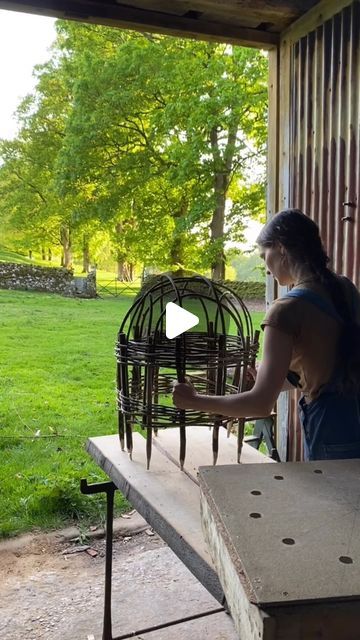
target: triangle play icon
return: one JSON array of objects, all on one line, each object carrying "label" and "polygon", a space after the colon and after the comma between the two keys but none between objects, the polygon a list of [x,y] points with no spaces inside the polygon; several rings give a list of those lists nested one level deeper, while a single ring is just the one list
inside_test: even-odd
[{"label": "triangle play icon", "polygon": [[184,309],[175,303],[169,302],[166,306],[166,336],[169,340],[174,338],[195,326],[199,323],[199,318],[194,314]]}]

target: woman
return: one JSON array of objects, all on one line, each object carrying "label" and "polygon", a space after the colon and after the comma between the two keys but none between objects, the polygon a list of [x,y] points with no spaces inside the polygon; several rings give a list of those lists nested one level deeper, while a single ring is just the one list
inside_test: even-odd
[{"label": "woman", "polygon": [[353,458],[360,457],[360,294],[349,279],[334,274],[327,266],[329,260],[322,245],[317,225],[299,210],[289,209],[276,214],[272,220],[263,227],[257,241],[267,268],[282,286],[292,286],[291,291],[273,303],[263,322],[264,337],[263,358],[252,390],[229,396],[211,396],[199,395],[190,383],[176,383],[172,397],[177,408],[200,410],[232,417],[265,416],[269,415],[281,391],[298,386],[302,394],[299,404],[299,412],[304,431],[305,460]]}]

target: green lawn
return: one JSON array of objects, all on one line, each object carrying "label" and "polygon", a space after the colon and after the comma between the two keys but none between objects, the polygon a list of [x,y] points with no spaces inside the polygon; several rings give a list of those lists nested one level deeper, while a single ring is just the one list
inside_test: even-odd
[{"label": "green lawn", "polygon": [[[0,476],[0,536],[10,535],[35,528],[45,529],[62,526],[75,520],[84,526],[102,521],[105,503],[101,496],[82,496],[79,490],[79,479],[84,476],[92,483],[106,478],[83,449],[88,436],[116,433],[117,425],[115,406],[115,368],[114,347],[117,331],[122,318],[132,301],[132,297],[85,300],[64,298],[54,295],[0,290],[0,446],[2,457]],[[118,494],[117,501],[118,512],[126,506],[124,499]],[[254,313],[253,317],[255,326],[259,326],[263,313]]]},{"label": "green lawn", "polygon": [[46,264],[46,262],[42,261],[38,257],[34,257],[34,259],[30,259],[29,257],[24,254],[21,254],[5,247],[2,245],[0,245],[0,262],[16,263],[33,264]]}]

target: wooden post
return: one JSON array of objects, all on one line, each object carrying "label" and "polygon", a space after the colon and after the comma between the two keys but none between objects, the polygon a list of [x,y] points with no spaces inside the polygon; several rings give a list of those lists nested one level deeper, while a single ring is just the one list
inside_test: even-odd
[{"label": "wooden post", "polygon": [[121,405],[121,391],[122,387],[121,380],[121,365],[119,361],[119,357],[121,360],[121,354],[120,347],[121,341],[120,336],[124,334],[118,333],[118,344],[119,350],[118,354],[116,370],[117,388],[117,398],[118,420],[118,428],[121,450],[124,451],[125,444],[124,437],[124,416],[122,412]]},{"label": "wooden post", "polygon": [[[249,359],[250,349],[250,339],[247,335],[245,339],[244,352],[244,358],[241,378],[240,383],[240,387],[239,391],[242,392],[246,390],[247,378],[247,372]],[[238,443],[238,456],[237,460],[240,464],[241,453],[244,434],[245,420],[243,417],[238,420],[238,431],[237,435]]]},{"label": "wooden post", "polygon": [[[184,334],[176,338],[175,353],[176,362],[177,378],[178,382],[185,382],[185,336]],[[179,410],[180,438],[180,467],[182,471],[183,469],[185,460],[186,450],[186,415],[184,410]]]},{"label": "wooden post", "polygon": [[123,412],[123,416],[125,424],[126,442],[127,449],[131,459],[132,457],[133,444],[132,437],[132,430],[131,419],[129,413],[129,393],[128,372],[126,359],[127,343],[126,335],[123,333],[119,333],[118,340],[120,356],[120,380],[122,399],[122,403],[124,408]]},{"label": "wooden post", "polygon": [[145,371],[145,379],[146,377],[144,392],[146,424],[146,444],[147,466],[147,470],[149,470],[152,450],[152,418],[153,416],[152,407],[154,371],[153,364],[153,341],[151,337],[148,337],[148,342],[147,365]]},{"label": "wooden post", "polygon": [[[215,391],[216,395],[223,395],[225,391],[226,378],[226,374],[224,364],[224,360],[226,345],[226,337],[223,333],[219,336],[218,347],[218,362],[216,382],[216,386]],[[217,415],[214,420],[212,444],[213,454],[213,464],[215,465],[217,461],[218,455],[219,430],[222,420],[222,416]]]}]

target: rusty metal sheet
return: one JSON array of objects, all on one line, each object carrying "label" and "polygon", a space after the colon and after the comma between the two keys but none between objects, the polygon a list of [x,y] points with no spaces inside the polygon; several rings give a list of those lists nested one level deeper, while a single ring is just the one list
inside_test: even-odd
[{"label": "rusty metal sheet", "polygon": [[360,287],[360,55],[360,2],[356,1],[299,40],[292,48],[291,109],[291,139],[290,144],[291,178],[291,205],[302,209],[319,224],[323,240],[328,250],[332,265],[336,271],[348,276]]},{"label": "rusty metal sheet", "polygon": [[[290,205],[304,210],[320,227],[321,235],[334,270],[347,276],[360,288],[360,2],[356,1],[310,32],[293,45],[291,55],[290,119],[291,123],[290,152]],[[288,460],[302,460],[303,447],[301,430],[297,412],[297,397],[293,392],[289,411]]]},{"label": "rusty metal sheet", "polygon": [[199,478],[202,496],[213,514],[217,529],[231,556],[235,569],[239,573],[252,602],[262,606],[295,604],[348,599],[360,599],[360,460],[342,460],[301,463],[280,463],[276,465],[231,465],[215,467],[199,467]]}]

